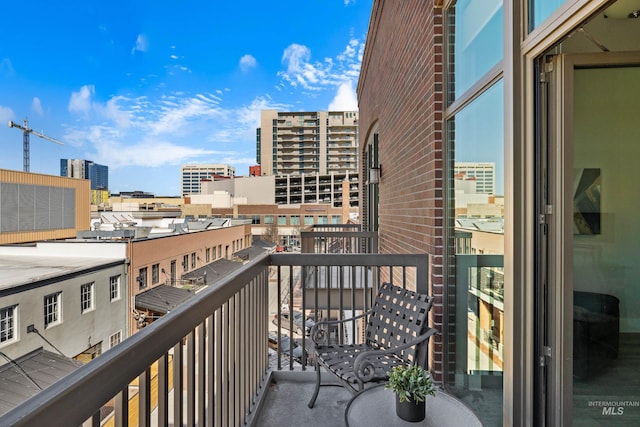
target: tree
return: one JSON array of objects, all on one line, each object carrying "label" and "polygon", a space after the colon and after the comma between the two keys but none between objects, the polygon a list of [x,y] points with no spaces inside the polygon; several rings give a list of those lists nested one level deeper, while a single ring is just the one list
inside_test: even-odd
[{"label": "tree", "polygon": [[274,222],[273,222],[269,224],[265,224],[265,231],[263,235],[264,238],[268,240],[277,244],[280,244],[278,229],[277,225],[274,220]]}]

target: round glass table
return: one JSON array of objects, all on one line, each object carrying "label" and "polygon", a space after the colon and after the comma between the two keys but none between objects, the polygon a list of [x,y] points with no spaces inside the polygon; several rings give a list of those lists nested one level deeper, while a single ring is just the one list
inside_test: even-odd
[{"label": "round glass table", "polygon": [[482,427],[481,423],[475,414],[463,403],[454,397],[442,391],[436,391],[436,395],[427,397],[426,402],[426,418],[420,422],[407,422],[398,417],[395,410],[395,396],[390,389],[385,389],[383,383],[369,388],[358,394],[349,401],[345,411],[345,420],[347,427],[372,427],[407,426],[470,427]]}]

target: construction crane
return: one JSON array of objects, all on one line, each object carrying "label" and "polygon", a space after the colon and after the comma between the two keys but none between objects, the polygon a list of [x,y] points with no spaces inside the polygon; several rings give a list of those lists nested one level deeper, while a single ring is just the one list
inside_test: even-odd
[{"label": "construction crane", "polygon": [[9,128],[15,128],[19,129],[23,131],[23,172],[29,172],[30,166],[30,160],[29,135],[32,133],[39,137],[64,146],[64,143],[54,138],[48,136],[29,128],[28,121],[26,117],[23,122],[25,124],[21,125],[9,120],[8,124]]}]

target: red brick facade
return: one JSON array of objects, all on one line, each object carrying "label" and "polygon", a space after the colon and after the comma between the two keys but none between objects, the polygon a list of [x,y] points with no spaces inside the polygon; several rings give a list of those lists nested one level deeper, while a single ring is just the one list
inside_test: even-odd
[{"label": "red brick facade", "polygon": [[[358,88],[360,120],[360,145],[362,158],[375,128],[378,134],[378,154],[382,172],[379,183],[379,232],[381,253],[428,253],[431,268],[429,292],[437,298],[432,311],[431,323],[443,334],[443,301],[444,207],[443,96],[443,34],[442,11],[433,0],[413,0],[393,1],[375,0],[373,8]],[[443,358],[442,335],[434,338],[430,357],[432,370],[437,380],[441,380]],[[367,176],[363,169],[360,176]]]}]

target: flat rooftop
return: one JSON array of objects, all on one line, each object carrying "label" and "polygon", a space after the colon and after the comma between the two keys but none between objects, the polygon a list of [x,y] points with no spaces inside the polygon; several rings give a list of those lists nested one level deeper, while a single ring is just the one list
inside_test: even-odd
[{"label": "flat rooftop", "polygon": [[123,259],[115,258],[79,257],[61,256],[14,255],[13,255],[0,254],[0,290],[7,289],[69,274],[82,271],[119,261]]}]

